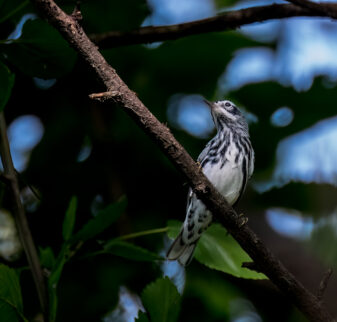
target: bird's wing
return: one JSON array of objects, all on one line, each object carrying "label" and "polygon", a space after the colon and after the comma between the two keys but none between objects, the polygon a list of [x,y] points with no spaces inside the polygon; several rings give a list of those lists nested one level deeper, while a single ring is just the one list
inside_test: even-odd
[{"label": "bird's wing", "polygon": [[255,154],[253,149],[251,149],[250,152],[251,154],[249,159],[250,159],[248,170],[248,180],[252,175],[254,170]]},{"label": "bird's wing", "polygon": [[197,161],[200,163],[202,163],[202,162],[207,155],[209,151],[210,147],[212,141],[210,141],[205,147],[202,151],[198,157]]},{"label": "bird's wing", "polygon": [[243,176],[240,191],[238,195],[238,197],[234,203],[233,206],[234,207],[237,205],[241,198],[244,192],[249,178],[250,172],[250,164],[248,164],[248,159],[247,157],[243,157],[243,161],[241,166],[242,168],[242,174]]},{"label": "bird's wing", "polygon": [[[201,167],[202,162],[206,157],[209,151],[212,140],[211,140],[205,147],[200,154],[197,159],[197,161],[200,165]],[[187,213],[190,205],[193,195],[194,194],[192,189],[190,188],[188,192],[187,202],[186,211]]]}]

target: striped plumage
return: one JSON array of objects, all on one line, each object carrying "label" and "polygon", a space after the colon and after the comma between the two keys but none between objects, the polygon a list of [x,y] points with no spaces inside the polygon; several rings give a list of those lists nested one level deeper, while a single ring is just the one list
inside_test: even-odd
[{"label": "striped plumage", "polygon": [[[204,173],[210,181],[226,199],[230,205],[235,205],[238,201],[243,193],[248,180],[253,173],[254,165],[254,152],[250,142],[248,130],[248,125],[244,117],[239,110],[232,102],[226,100],[213,103],[205,101],[210,107],[213,120],[217,130],[217,134],[206,146],[199,156],[198,159]],[[191,261],[196,244],[204,231],[208,228],[212,221],[212,214],[190,189],[188,195],[186,217],[180,233],[172,245],[167,254],[167,258],[171,260],[178,260],[182,265],[186,265]]]}]

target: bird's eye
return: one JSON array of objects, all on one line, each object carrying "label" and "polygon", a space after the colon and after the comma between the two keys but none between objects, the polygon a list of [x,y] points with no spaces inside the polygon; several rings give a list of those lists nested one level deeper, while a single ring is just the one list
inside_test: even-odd
[{"label": "bird's eye", "polygon": [[228,102],[226,102],[225,105],[226,107],[230,107],[232,105]]}]

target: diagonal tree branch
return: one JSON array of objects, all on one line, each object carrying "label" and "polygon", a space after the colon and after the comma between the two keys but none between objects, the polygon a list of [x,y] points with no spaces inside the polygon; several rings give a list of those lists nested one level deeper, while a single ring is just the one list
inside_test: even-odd
[{"label": "diagonal tree branch", "polygon": [[139,28],[139,29],[127,32],[116,31],[112,31],[100,34],[94,34],[90,35],[91,40],[95,42],[101,49],[111,48],[121,46],[155,42],[168,40],[172,40],[188,36],[205,33],[225,31],[238,28],[244,25],[275,19],[306,16],[328,17],[337,18],[337,4],[324,2],[318,4],[310,2],[306,0],[288,0],[297,5],[287,4],[276,4],[265,6],[258,6],[234,11],[230,11],[217,16],[201,20],[173,25],[153,27],[153,26]]},{"label": "diagonal tree branch", "polygon": [[[317,322],[334,320],[322,305],[320,301],[299,282],[266,247],[253,231],[246,225],[241,227],[239,218],[235,211],[230,207],[226,201],[210,183],[200,170],[198,166],[184,149],[175,139],[167,127],[161,124],[119,77],[116,72],[105,60],[96,47],[90,40],[76,20],[62,11],[53,0],[30,0],[75,49],[86,63],[88,68],[94,72],[107,91],[107,101],[117,102],[150,137],[183,175],[197,195],[206,205],[217,219],[233,236],[256,263],[276,286],[287,295],[288,299],[294,303],[306,316],[309,320]],[[102,99],[103,94],[97,95]]]},{"label": "diagonal tree branch", "polygon": [[13,165],[6,129],[6,124],[3,112],[0,112],[0,153],[4,171],[2,175],[3,176],[11,194],[13,202],[13,212],[20,239],[24,249],[33,277],[37,291],[41,307],[46,321],[48,320],[48,295],[46,286],[38,255],[36,250],[28,224],[24,208],[21,201],[17,173]]}]

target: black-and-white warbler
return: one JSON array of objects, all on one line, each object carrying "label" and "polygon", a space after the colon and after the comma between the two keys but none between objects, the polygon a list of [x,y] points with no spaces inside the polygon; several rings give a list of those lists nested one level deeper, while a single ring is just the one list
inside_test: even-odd
[{"label": "black-and-white warbler", "polygon": [[[206,146],[199,156],[198,160],[203,172],[210,181],[215,187],[225,198],[230,205],[234,205],[237,203],[244,191],[248,180],[253,173],[254,165],[254,152],[250,142],[248,130],[248,125],[245,118],[237,107],[231,101],[225,100],[213,103],[205,101],[210,108],[213,120],[217,130],[217,134]],[[195,247],[202,234],[209,226],[212,222],[212,214],[190,189],[188,195],[186,217],[182,229],[170,248],[167,254],[167,258],[171,260],[178,260],[182,265],[186,265],[191,261]]]}]

